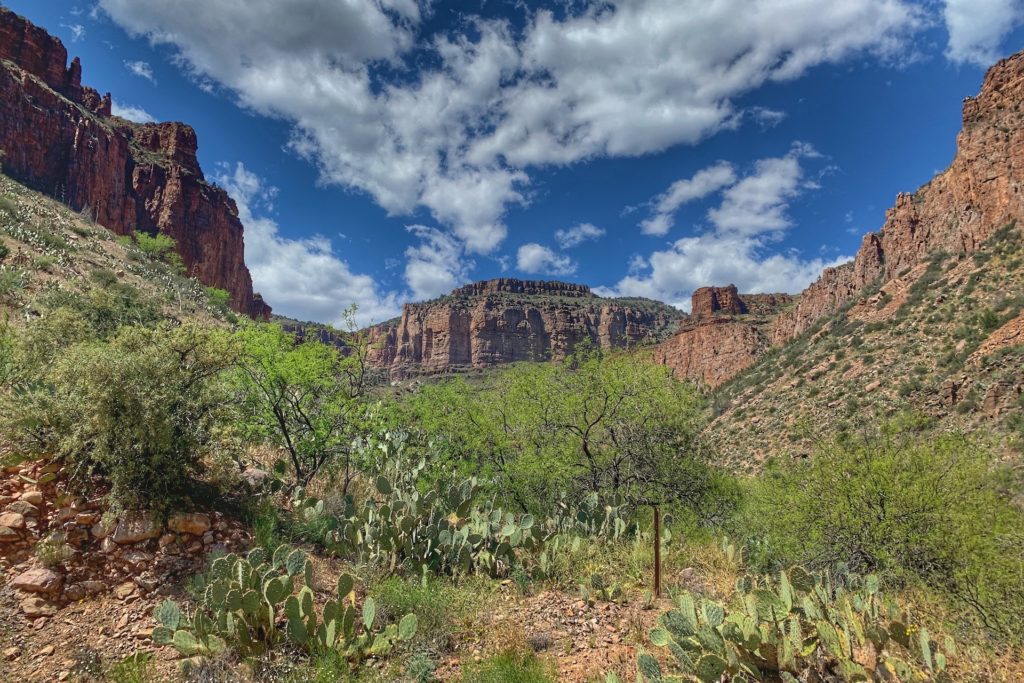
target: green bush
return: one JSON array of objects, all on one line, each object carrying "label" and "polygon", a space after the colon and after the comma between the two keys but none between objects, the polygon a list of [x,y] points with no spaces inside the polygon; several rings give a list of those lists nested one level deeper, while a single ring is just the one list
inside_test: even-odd
[{"label": "green bush", "polygon": [[9,248],[4,244],[0,242],[0,264],[4,261],[10,252]]},{"label": "green bush", "polygon": [[228,291],[214,287],[204,287],[210,306],[219,311],[224,311],[228,310],[230,302],[230,294]]},{"label": "green bush", "polygon": [[[684,592],[676,598],[677,607],[663,614],[649,638],[654,646],[668,649],[674,657],[671,667],[703,683],[716,683],[724,677],[731,681],[767,681],[832,680],[834,673],[848,681],[953,681],[946,670],[947,656],[956,652],[953,642],[945,639],[941,645],[909,618],[896,602],[881,595],[877,576],[860,577],[841,570],[816,576],[797,566],[774,577],[744,576],[736,584],[736,609]],[[673,676],[665,677],[658,659],[642,651],[637,660],[642,681],[657,683],[681,680]]]},{"label": "green bush", "polygon": [[23,291],[27,284],[27,278],[25,273],[22,269],[14,267],[0,265],[0,302],[4,302],[11,303]]},{"label": "green bush", "polygon": [[763,571],[799,562],[821,569],[842,561],[857,571],[878,572],[897,584],[922,583],[972,607],[975,619],[996,634],[1017,639],[1023,631],[1024,591],[1019,582],[1024,561],[1012,548],[1015,539],[1024,538],[1024,516],[1008,500],[1002,474],[986,445],[956,433],[927,437],[916,432],[924,425],[913,420],[896,420],[874,434],[840,437],[826,444],[809,460],[770,468],[755,484],[736,530],[748,538],[749,560]]},{"label": "green bush", "polygon": [[151,259],[165,263],[181,274],[185,272],[184,264],[176,249],[176,241],[168,235],[160,233],[153,235],[137,231],[134,235],[135,242],[141,252]]},{"label": "green bush", "polygon": [[459,679],[460,683],[554,683],[557,679],[557,671],[553,665],[538,658],[531,652],[509,651],[489,657],[478,663],[468,664]]},{"label": "green bush", "polygon": [[50,348],[51,362],[45,362],[48,351],[30,346],[35,336],[29,333],[19,344],[18,356],[39,362],[21,376],[21,390],[2,396],[0,429],[26,453],[54,456],[63,460],[75,483],[89,487],[92,476],[98,476],[110,485],[113,501],[127,507],[164,508],[188,494],[191,478],[198,473],[204,456],[215,450],[222,425],[220,419],[225,398],[215,377],[233,360],[233,350],[226,333],[189,327],[123,328],[108,342],[88,338],[87,328],[70,334],[87,337],[64,348]]},{"label": "green bush", "polygon": [[394,620],[405,614],[414,614],[417,618],[418,627],[416,635],[410,644],[414,648],[425,648],[435,652],[445,652],[451,649],[459,620],[472,608],[475,599],[473,593],[464,588],[458,588],[445,581],[430,579],[425,581],[389,577],[372,589],[372,594],[377,602],[378,610],[386,620]]}]

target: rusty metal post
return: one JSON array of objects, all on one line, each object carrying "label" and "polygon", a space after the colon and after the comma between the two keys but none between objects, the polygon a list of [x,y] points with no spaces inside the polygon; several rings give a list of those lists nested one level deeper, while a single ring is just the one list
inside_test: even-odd
[{"label": "rusty metal post", "polygon": [[657,505],[653,506],[654,512],[654,594],[655,598],[660,598],[661,592],[661,529],[660,508]]}]

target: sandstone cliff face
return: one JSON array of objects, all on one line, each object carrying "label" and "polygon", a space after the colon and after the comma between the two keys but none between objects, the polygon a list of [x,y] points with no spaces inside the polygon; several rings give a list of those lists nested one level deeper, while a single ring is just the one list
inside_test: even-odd
[{"label": "sandstone cliff face", "polygon": [[621,348],[655,340],[675,324],[684,314],[654,303],[601,298],[593,295],[586,286],[561,283],[500,279],[467,285],[436,301],[404,305],[400,321],[371,329],[371,365],[389,369],[393,378],[471,368],[481,368],[509,362],[563,359],[581,341],[588,338],[601,348]]},{"label": "sandstone cliff face", "polygon": [[184,124],[174,123],[138,125],[110,116],[110,94],[100,97],[95,90],[81,85],[81,68],[77,58],[67,67],[67,53],[60,41],[4,8],[0,8],[0,145],[4,172],[26,185],[57,198],[77,210],[89,208],[98,223],[122,235],[136,230],[154,234],[160,231],[174,238],[189,273],[205,284],[228,290],[234,309],[264,319],[271,310],[252,289],[251,276],[244,262],[243,229],[234,203],[224,191],[206,182],[196,158],[197,141],[194,130]]},{"label": "sandstone cliff face", "polygon": [[772,335],[774,343],[782,343],[802,333],[818,319],[833,312],[875,284],[882,284],[934,252],[971,253],[997,230],[1013,220],[1024,218],[1024,195],[1021,191],[1024,170],[1024,52],[997,63],[988,71],[978,97],[965,99],[963,107],[963,127],[957,139],[957,152],[951,166],[913,194],[899,194],[879,233],[866,235],[854,262],[827,271],[802,294],[796,308],[779,317]]},{"label": "sandstone cliff face", "polygon": [[[722,313],[740,317],[728,323],[720,321],[705,327],[683,326],[676,336],[660,346],[659,357],[680,375],[716,385],[741,371],[771,345],[785,344],[813,326],[815,322],[890,280],[936,252],[971,253],[998,230],[1013,220],[1024,220],[1024,85],[1024,52],[992,66],[977,97],[964,100],[963,128],[957,139],[957,153],[949,168],[913,194],[899,194],[880,232],[866,235],[853,262],[824,270],[819,279],[794,299],[796,303],[779,312],[775,319],[757,324],[756,334],[742,318],[751,307],[751,295],[737,295],[735,287],[698,289],[693,296],[693,313],[699,319]],[[775,304],[790,303],[777,295],[758,295],[767,306],[759,312],[764,315]],[[736,367],[729,369],[727,359],[737,359]]]},{"label": "sandstone cliff face", "polygon": [[689,380],[711,387],[718,386],[753,364],[771,345],[771,322],[780,309],[792,302],[793,297],[783,294],[739,294],[736,287],[731,284],[725,287],[707,287],[696,290],[692,296],[691,319],[683,323],[676,335],[656,346],[655,361],[671,367],[676,378]]}]

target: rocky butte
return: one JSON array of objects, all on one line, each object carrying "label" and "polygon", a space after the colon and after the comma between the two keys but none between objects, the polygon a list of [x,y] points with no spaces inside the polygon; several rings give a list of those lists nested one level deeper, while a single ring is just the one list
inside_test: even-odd
[{"label": "rocky butte", "polygon": [[750,295],[737,295],[734,287],[701,289],[693,294],[694,319],[658,348],[657,358],[674,369],[677,375],[716,386],[743,370],[771,346],[784,344],[811,328],[817,321],[840,310],[843,306],[865,298],[868,294],[938,252],[970,254],[1008,222],[1024,219],[1024,78],[1024,51],[994,65],[987,73],[978,97],[966,98],[963,105],[963,126],[957,140],[957,152],[950,166],[912,194],[899,194],[880,231],[866,235],[854,260],[838,267],[825,269],[818,280],[791,301],[768,294],[781,308],[769,306],[753,312]]},{"label": "rocky butte", "polygon": [[563,359],[581,341],[588,339],[601,348],[623,348],[656,341],[670,333],[685,315],[669,306],[647,299],[620,299],[599,297],[584,285],[511,279],[495,279],[464,286],[437,300],[405,305],[400,319],[370,328],[371,365],[389,370],[392,377],[398,379],[414,375],[487,367],[509,362]]},{"label": "rocky butte", "polygon": [[734,284],[723,287],[706,287],[698,289],[692,294],[691,317],[684,322],[674,336],[659,345],[655,351],[655,360],[671,367],[677,377],[688,379],[709,386],[716,386],[753,364],[762,353],[771,346],[771,327],[775,316],[781,309],[794,301],[794,297],[784,294],[739,294]]},{"label": "rocky butte", "polygon": [[61,200],[76,210],[88,209],[98,223],[121,235],[136,231],[173,236],[189,273],[205,284],[229,291],[234,310],[266,319],[271,310],[253,290],[251,277],[244,261],[243,229],[235,204],[224,190],[207,183],[196,157],[197,141],[194,129],[181,123],[136,124],[111,115],[111,97],[81,84],[81,65],[77,57],[67,66],[67,52],[61,41],[5,8],[0,7],[0,158],[5,173],[28,186]]}]

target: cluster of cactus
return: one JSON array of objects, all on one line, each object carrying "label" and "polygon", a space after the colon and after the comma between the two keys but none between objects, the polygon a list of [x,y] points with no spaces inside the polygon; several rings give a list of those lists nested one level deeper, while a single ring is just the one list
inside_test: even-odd
[{"label": "cluster of cactus", "polygon": [[578,501],[570,501],[563,494],[555,505],[555,511],[545,522],[545,530],[552,536],[557,535],[568,538],[603,539],[615,541],[635,535],[638,530],[636,523],[626,522],[623,506],[607,504],[603,505],[597,493],[591,492]]},{"label": "cluster of cactus", "polygon": [[494,577],[506,575],[515,561],[517,549],[536,552],[544,542],[543,532],[530,514],[514,515],[489,503],[475,504],[480,488],[475,478],[467,479],[456,486],[437,485],[423,493],[418,488],[424,477],[425,461],[411,462],[404,454],[401,440],[385,441],[383,463],[363,504],[357,508],[349,499],[340,515],[327,512],[323,501],[306,495],[301,489],[295,492],[294,510],[309,522],[320,516],[326,529],[325,545],[339,554],[357,561],[386,567],[393,571],[401,569],[421,574],[479,573]]},{"label": "cluster of cactus", "polygon": [[925,681],[951,680],[946,670],[946,658],[955,648],[950,638],[941,645],[932,640],[926,630],[912,624],[893,601],[882,597],[876,576],[858,577],[841,568],[834,573],[811,574],[797,566],[777,578],[745,576],[738,580],[736,590],[743,609],[730,612],[712,600],[696,599],[688,591],[677,598],[676,608],[662,615],[659,626],[651,632],[651,644],[669,649],[682,676],[665,675],[656,657],[644,652],[637,657],[640,679],[649,683],[690,680],[712,683],[724,677],[733,681],[796,680],[838,676],[844,680]]},{"label": "cluster of cactus", "polygon": [[620,584],[606,580],[601,574],[593,573],[590,578],[589,584],[579,584],[581,597],[588,605],[593,606],[597,601],[612,602],[619,602],[623,600],[625,595]]},{"label": "cluster of cactus", "polygon": [[[172,646],[188,658],[181,663],[186,669],[198,660],[218,655],[229,646],[243,657],[260,654],[284,638],[311,652],[335,649],[350,659],[359,660],[371,655],[385,655],[400,640],[407,640],[415,634],[416,618],[411,614],[377,632],[373,632],[376,610],[373,601],[368,598],[363,605],[361,630],[357,621],[353,578],[345,573],[339,578],[336,599],[327,600],[319,619],[314,609],[314,580],[312,564],[303,551],[281,546],[272,553],[256,547],[244,558],[231,554],[215,559],[208,573],[196,578],[196,587],[201,594],[196,609],[187,615],[173,601],[164,601],[153,614],[161,624],[152,631],[155,644]],[[295,578],[303,576],[303,586],[295,593]]]}]

